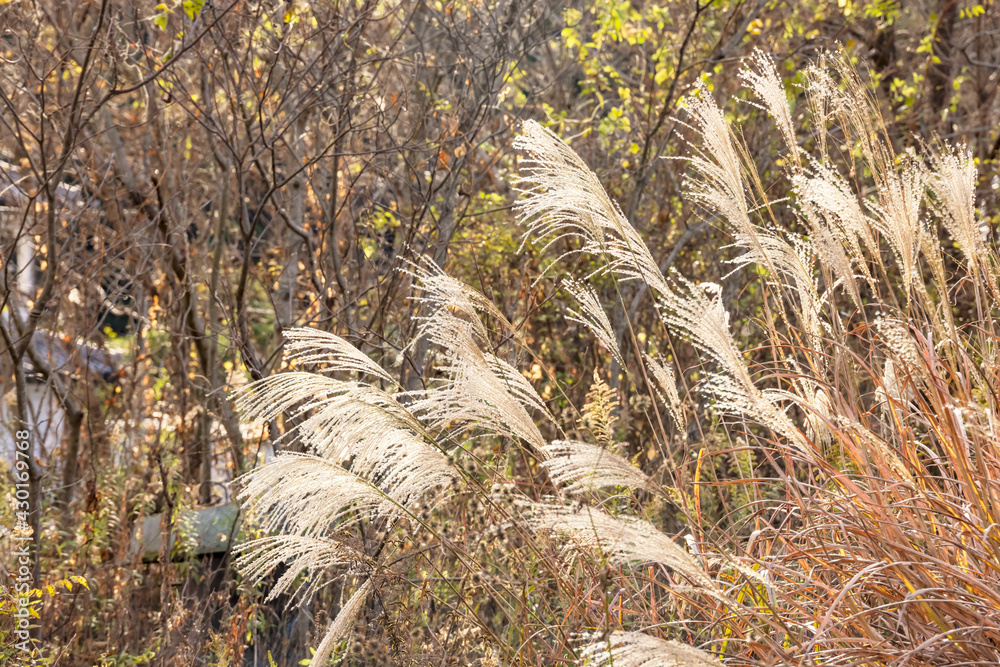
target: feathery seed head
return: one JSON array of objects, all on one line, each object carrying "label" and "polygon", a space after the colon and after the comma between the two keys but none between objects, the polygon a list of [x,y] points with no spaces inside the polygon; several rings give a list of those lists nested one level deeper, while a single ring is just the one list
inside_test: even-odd
[{"label": "feathery seed head", "polygon": [[754,91],[761,100],[763,107],[775,121],[792,156],[796,167],[801,169],[801,160],[792,121],[792,110],[784,86],[776,70],[773,57],[756,47],[750,57],[744,60],[744,66],[740,72],[740,79]]},{"label": "feathery seed head", "polygon": [[614,330],[601,302],[594,288],[587,284],[570,279],[563,279],[563,287],[580,303],[580,311],[569,310],[569,319],[588,328],[612,355],[624,366],[624,361],[616,341]]},{"label": "feathery seed head", "polygon": [[986,227],[975,217],[975,195],[978,172],[970,150],[965,146],[952,146],[944,144],[930,153],[931,166],[926,175],[926,183],[934,197],[933,208],[965,255],[973,271],[977,271],[985,250]]},{"label": "feathery seed head", "polygon": [[284,331],[283,335],[286,340],[285,360],[289,362],[295,361],[303,364],[312,363],[324,363],[329,365],[328,371],[345,371],[371,375],[393,384],[397,384],[394,378],[360,350],[339,336],[312,328],[292,328]]},{"label": "feathery seed head", "polygon": [[582,655],[587,664],[596,667],[721,667],[722,663],[712,655],[687,644],[672,640],[663,640],[641,632],[614,631],[604,640],[597,636],[583,649]]},{"label": "feathery seed head", "polygon": [[324,636],[312,657],[312,664],[319,665],[325,665],[336,643],[348,635],[353,628],[359,613],[364,606],[373,587],[372,579],[367,579],[343,606],[337,615],[330,623]]},{"label": "feathery seed head", "polygon": [[679,545],[646,521],[630,517],[613,516],[603,511],[586,506],[579,510],[561,505],[541,503],[528,504],[530,515],[525,515],[526,521],[534,531],[553,534],[565,540],[567,546],[597,549],[613,562],[621,564],[658,562],[671,568],[709,596],[716,594],[715,585],[707,576],[700,565]]},{"label": "feathery seed head", "polygon": [[642,488],[652,488],[652,482],[643,472],[626,460],[602,447],[574,441],[554,441],[544,447],[543,451],[549,458],[541,463],[556,484],[565,485],[565,490],[571,493],[615,486]]},{"label": "feathery seed head", "polygon": [[684,435],[686,428],[686,423],[677,387],[672,363],[662,358],[657,359],[645,354],[646,363],[651,374],[658,384],[661,391],[660,396],[676,425],[679,432]]}]

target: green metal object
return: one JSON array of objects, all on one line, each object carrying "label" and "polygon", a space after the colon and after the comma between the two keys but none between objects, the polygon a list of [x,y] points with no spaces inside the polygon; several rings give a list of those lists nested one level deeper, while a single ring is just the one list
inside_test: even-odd
[{"label": "green metal object", "polygon": [[[171,534],[170,552],[173,558],[178,558],[188,554],[178,551],[178,536],[191,544],[195,556],[223,553],[227,551],[238,530],[238,522],[240,518],[240,506],[234,502],[229,504],[207,507],[184,511],[174,525]],[[145,518],[133,537],[131,546],[132,554],[141,549],[143,562],[159,561],[163,538],[160,513]]]}]

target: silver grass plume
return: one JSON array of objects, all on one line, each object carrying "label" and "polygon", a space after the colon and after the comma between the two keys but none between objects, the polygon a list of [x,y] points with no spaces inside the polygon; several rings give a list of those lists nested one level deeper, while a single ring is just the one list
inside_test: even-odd
[{"label": "silver grass plume", "polygon": [[[700,146],[689,142],[689,155],[683,159],[689,163],[693,173],[686,181],[687,191],[695,200],[727,221],[737,245],[753,253],[753,261],[762,263],[774,277],[779,275],[768,252],[760,244],[761,236],[770,236],[751,221],[742,162],[731,130],[720,107],[716,103],[704,84],[699,84],[694,95],[684,98],[691,127],[701,138]],[[781,243],[780,239],[773,237],[773,243]]]},{"label": "silver grass plume", "polygon": [[975,192],[978,172],[970,151],[965,145],[955,146],[944,144],[929,152],[931,167],[926,175],[925,180],[934,197],[932,207],[951,235],[959,245],[968,262],[975,282],[979,282],[978,277],[985,272],[985,282],[995,303],[1000,303],[1000,290],[997,286],[995,271],[991,268],[996,266],[996,255],[988,244],[989,228],[985,220],[977,221],[975,210]]},{"label": "silver grass plume", "polygon": [[351,472],[375,483],[398,503],[405,503],[410,498],[450,486],[454,479],[454,474],[443,453],[425,440],[423,429],[409,413],[396,403],[374,405],[351,394],[335,398],[322,405],[302,422],[299,429],[305,443],[322,456],[338,463],[350,462]]},{"label": "silver grass plume", "polygon": [[[265,533],[281,533],[247,541],[237,548],[242,553],[235,563],[252,581],[259,581],[284,562],[288,568],[272,590],[271,597],[283,592],[305,571],[316,572],[357,559],[351,550],[338,543],[337,534],[365,517],[382,516],[390,520],[402,510],[400,504],[369,482],[326,459],[304,454],[285,453],[240,479],[243,487],[239,497],[250,520],[256,522]],[[295,595],[307,601],[322,582],[314,575]],[[410,494],[420,490],[424,480],[413,480],[397,490],[397,495]]]},{"label": "silver grass plume", "polygon": [[[339,545],[336,538],[344,529],[365,518],[383,517],[389,522],[408,510],[415,511],[415,503],[432,488],[451,480],[450,468],[442,475],[429,474],[425,466],[410,460],[390,459],[388,464],[398,467],[378,480],[382,488],[327,459],[306,454],[282,453],[268,464],[242,477],[243,488],[239,496],[249,517],[266,533],[282,533],[249,541],[238,547],[242,554],[237,563],[252,580],[260,580],[284,562],[289,569],[276,585],[272,595],[282,592],[303,572],[328,568],[356,558],[351,550]],[[313,578],[299,594],[307,600],[320,582]]]},{"label": "silver grass plume", "polygon": [[907,324],[903,321],[891,318],[877,317],[873,324],[879,335],[879,339],[894,356],[902,361],[907,369],[914,373],[920,372],[925,364],[917,342],[909,332]]},{"label": "silver grass plume", "polygon": [[516,190],[523,196],[514,207],[526,228],[521,245],[531,240],[548,239],[543,250],[560,239],[573,238],[580,240],[583,246],[575,252],[605,257],[609,262],[605,270],[613,271],[622,279],[641,280],[658,292],[668,289],[663,276],[640,235],[625,217],[616,203],[609,197],[597,177],[576,153],[557,136],[534,121],[527,121],[514,143],[515,148],[526,151],[527,157],[522,161]]},{"label": "silver grass plume", "polygon": [[[687,180],[688,193],[703,205],[727,221],[737,246],[746,253],[732,261],[739,266],[755,263],[765,267],[779,289],[786,287],[798,294],[800,306],[797,312],[801,326],[815,342],[820,335],[818,316],[820,305],[810,268],[813,249],[808,239],[799,238],[789,242],[776,232],[766,230],[752,223],[748,199],[753,184],[761,187],[752,159],[740,157],[746,151],[736,140],[721,110],[704,85],[699,85],[695,95],[685,98],[691,127],[700,137],[701,145],[689,144],[689,155],[685,158],[694,172]],[[746,69],[745,75],[757,83],[769,109],[773,106],[779,126],[786,121],[782,117],[787,114],[787,101],[773,65],[762,61],[757,63],[761,70]],[[793,132],[790,149],[796,152],[796,165],[793,174],[801,170]],[[775,301],[781,315],[785,315],[785,299]]]},{"label": "silver grass plume", "polygon": [[900,169],[884,165],[880,174],[877,167],[873,167],[877,187],[878,199],[868,201],[868,207],[874,214],[875,227],[887,241],[900,267],[908,298],[915,284],[921,280],[918,264],[918,255],[923,232],[919,211],[923,196],[923,183],[921,171],[912,164],[912,160],[907,158]]},{"label": "silver grass plume", "polygon": [[721,667],[722,663],[712,655],[694,647],[677,641],[660,639],[641,632],[631,632],[615,631],[603,640],[596,640],[584,647],[581,653],[584,663],[592,667]]},{"label": "silver grass plume", "polygon": [[534,121],[526,121],[523,126],[521,135],[514,140],[514,149],[526,151],[527,157],[521,162],[517,191],[523,196],[514,207],[527,227],[522,245],[532,239],[550,238],[543,250],[560,239],[569,237],[581,239],[585,244],[602,241],[605,229],[612,229],[619,225],[621,213],[618,208],[607,196],[598,178],[578,155],[555,134]]},{"label": "silver grass plume", "polygon": [[622,281],[633,280],[646,284],[655,292],[661,293],[668,289],[667,283],[644,241],[634,227],[627,225],[620,237],[610,237],[606,239],[606,254],[611,260],[607,270],[613,271]]},{"label": "silver grass plume", "polygon": [[536,532],[553,534],[565,541],[567,547],[572,546],[600,550],[610,561],[621,564],[646,563],[655,562],[668,566],[689,581],[697,591],[714,596],[718,595],[714,583],[705,573],[701,565],[683,548],[649,522],[631,517],[617,517],[600,510],[586,506],[578,507],[540,503],[531,503],[526,517],[527,523]]},{"label": "silver grass plume", "polygon": [[918,264],[919,252],[923,248],[937,281],[942,282],[944,272],[936,236],[920,219],[920,206],[923,199],[924,172],[913,155],[895,156],[878,105],[845,54],[841,52],[828,54],[823,58],[840,77],[840,84],[835,82],[826,66],[810,67],[806,73],[811,97],[823,99],[823,107],[830,107],[844,129],[860,146],[863,158],[873,178],[875,196],[864,200],[864,207],[871,215],[862,212],[857,197],[827,163],[824,151],[819,163],[813,166],[816,177],[806,180],[800,179],[795,183],[797,194],[811,202],[829,219],[836,219],[840,224],[840,238],[870,283],[875,285],[856,240],[862,238],[873,259],[881,264],[880,254],[871,230],[875,230],[886,240],[900,269],[908,302],[914,288],[930,307],[930,298],[925,289]]},{"label": "silver grass plume", "polygon": [[[250,541],[238,547],[242,553],[236,563],[250,579],[258,581],[284,562],[288,568],[272,590],[272,597],[288,589],[302,572],[322,570],[359,559],[355,553],[338,543],[336,536],[356,521],[377,517],[392,521],[431,493],[438,495],[454,481],[454,474],[442,452],[426,441],[428,435],[422,424],[392,396],[364,382],[345,382],[318,373],[286,372],[255,382],[236,394],[236,407],[250,420],[269,422],[286,411],[302,421],[288,433],[297,433],[313,454],[284,453],[241,478],[240,498],[248,515],[258,520],[264,533],[281,533]],[[302,363],[324,363],[330,372],[352,372],[398,384],[369,358],[339,337],[319,331],[289,330],[288,359]],[[353,618],[350,602],[326,635],[319,652],[328,651],[342,634],[342,625]],[[308,600],[322,581],[314,575],[296,594]],[[355,606],[363,604],[365,595],[361,591],[351,600]],[[340,464],[349,461],[350,471]]]},{"label": "silver grass plume", "polygon": [[653,481],[639,469],[620,456],[613,453],[601,446],[572,441],[553,441],[544,447],[543,451],[549,458],[540,464],[547,470],[553,482],[564,487],[565,491],[573,493],[617,486],[637,488],[654,489]]},{"label": "silver grass plume", "polygon": [[976,273],[985,251],[987,227],[975,218],[975,196],[978,173],[970,150],[964,146],[955,147],[945,144],[929,154],[931,167],[927,174],[926,183],[936,199],[934,209],[969,261],[970,267]]},{"label": "silver grass plume", "polygon": [[806,424],[811,439],[823,446],[828,445],[832,439],[832,435],[827,423],[832,421],[834,412],[832,404],[828,395],[822,387],[817,387],[813,395],[812,400],[806,401],[804,406]]},{"label": "silver grass plume", "polygon": [[[872,230],[876,224],[864,211],[858,198],[846,180],[831,167],[814,162],[808,174],[797,174],[793,176],[793,184],[797,199],[804,208],[821,216],[831,233],[843,245],[854,264],[862,273],[869,284],[874,287],[877,283],[870,272],[862,245],[869,250],[878,262],[879,256]],[[812,229],[817,230],[819,225],[810,220]]]},{"label": "silver grass plume", "polygon": [[588,328],[594,335],[612,354],[618,361],[621,366],[625,365],[616,341],[614,330],[595,290],[589,285],[570,279],[563,279],[563,286],[580,304],[580,311],[569,310],[569,319]]},{"label": "silver grass plume", "polygon": [[[811,204],[805,201],[799,201],[799,216],[804,219],[809,229],[812,245],[820,261],[831,273],[835,282],[830,288],[831,291],[839,286],[847,292],[855,306],[860,309],[863,305],[857,284],[852,259],[845,249],[845,245],[837,235],[835,231],[829,227]],[[863,268],[867,272],[867,265]],[[861,261],[864,266],[863,256]]]},{"label": "silver grass plume", "polygon": [[799,306],[795,310],[801,329],[809,335],[811,347],[818,347],[820,338],[822,334],[819,316],[821,309],[820,297],[812,274],[812,258],[815,251],[814,244],[808,239],[788,233],[790,240],[786,240],[773,233],[760,232],[751,244],[737,243],[747,251],[728,262],[741,267],[753,264],[769,267],[771,271],[777,272],[774,276],[778,281],[778,287],[788,287],[799,299]]},{"label": "silver grass plume", "polygon": [[756,47],[750,57],[746,59],[740,73],[741,80],[753,90],[763,103],[754,105],[768,112],[775,121],[793,159],[796,169],[801,169],[801,159],[792,120],[792,111],[783,83],[778,75],[773,57]]},{"label": "silver grass plume", "polygon": [[526,121],[523,126],[521,135],[514,140],[514,148],[528,153],[520,165],[516,191],[523,195],[514,207],[527,227],[521,246],[532,239],[550,238],[543,250],[562,238],[578,238],[587,246],[595,243],[602,246],[606,231],[621,227],[623,217],[617,205],[608,198],[598,178],[578,155],[555,134],[534,121]]},{"label": "silver grass plume", "polygon": [[491,353],[482,352],[490,369],[493,373],[504,385],[509,393],[525,408],[536,410],[549,420],[554,420],[545,405],[543,400],[525,376],[513,366]]},{"label": "silver grass plume", "polygon": [[391,396],[373,386],[362,383],[341,381],[315,373],[294,371],[277,374],[247,385],[235,395],[234,404],[246,421],[258,424],[266,423],[283,413],[289,412],[295,416],[310,413],[325,415],[321,421],[326,422],[327,432],[316,432],[320,424],[314,421],[309,429],[300,427],[300,435],[321,450],[326,449],[318,444],[333,436],[352,441],[352,429],[363,433],[368,427],[362,423],[373,419],[384,425],[404,426],[420,431],[420,422]]},{"label": "silver grass plume", "polygon": [[679,289],[663,297],[664,322],[667,326],[683,331],[689,335],[693,344],[717,363],[721,371],[710,374],[698,391],[716,399],[716,408],[766,426],[787,439],[803,453],[811,457],[815,454],[801,433],[778,405],[755,385],[744,360],[729,330],[729,315],[722,302],[721,287],[713,283],[694,284],[680,276],[676,276]]},{"label": "silver grass plume", "polygon": [[897,156],[893,150],[879,105],[844,52],[827,54],[830,64],[840,77],[840,86],[829,94],[836,102],[837,114],[844,129],[858,144],[875,185],[875,196],[864,203],[872,214],[873,226],[887,242],[900,268],[908,301],[914,287],[923,287],[918,264],[918,255],[924,231],[919,212],[924,188],[922,170],[912,155]]},{"label": "silver grass plume", "polygon": [[289,372],[278,374],[249,385],[237,395],[236,406],[247,419],[266,422],[287,411],[303,420],[287,436],[298,434],[309,449],[325,459],[337,463],[351,461],[351,472],[374,483],[397,502],[402,503],[412,496],[424,494],[436,487],[446,487],[453,479],[453,473],[444,455],[434,446],[425,441],[423,425],[391,396],[367,384],[341,381],[314,373]]},{"label": "silver grass plume", "polygon": [[[728,328],[728,317],[719,298],[708,299],[704,291],[679,278],[680,291],[669,287],[644,243],[579,156],[550,131],[530,121],[514,145],[529,152],[520,182],[534,184],[519,190],[524,196],[517,206],[526,227],[525,239],[570,236],[584,239],[584,251],[612,255],[610,268],[623,277],[645,280],[660,296],[667,310],[663,322],[690,335],[698,347],[720,362],[723,373],[716,374],[710,390],[720,401],[719,406],[763,423],[789,439],[805,453],[812,453],[801,434],[779,408],[755,387]],[[750,246],[760,238],[749,217],[742,181],[740,162],[721,111],[705,91],[688,102],[695,124],[709,146],[706,153],[694,146],[695,194],[713,204],[721,213],[739,220],[734,224]],[[759,257],[766,262],[767,252],[759,250]],[[780,275],[768,260],[772,273]],[[788,245],[790,255],[795,256],[795,250]]]},{"label": "silver grass plume", "polygon": [[[499,377],[492,368],[499,368],[498,360],[479,348],[468,323],[442,311],[430,324],[426,330],[430,339],[443,349],[444,361],[436,367],[445,376],[426,391],[414,392],[415,401],[411,405],[412,410],[437,430],[452,426],[456,433],[475,428],[508,437],[521,438],[539,450],[544,444],[544,439],[524,405],[517,397],[526,395],[523,378],[512,383],[515,374],[507,373]],[[512,393],[511,388],[520,385],[520,394]]]},{"label": "silver grass plume", "polygon": [[881,386],[876,387],[875,396],[876,403],[882,404],[884,413],[888,413],[890,409],[888,402],[890,397],[897,402],[901,402],[901,393],[898,387],[898,383],[895,371],[895,366],[891,359],[886,359],[883,367],[883,371],[881,381]]},{"label": "silver grass plume", "polygon": [[331,537],[357,521],[372,515],[395,515],[399,508],[398,503],[373,484],[325,458],[301,453],[282,453],[271,462],[245,475],[239,496],[251,515],[259,519],[264,532]]},{"label": "silver grass plume", "polygon": [[323,401],[350,391],[350,384],[321,374],[301,371],[291,371],[274,375],[246,385],[233,395],[234,405],[245,421],[256,424],[264,424],[291,409],[297,408],[297,412],[307,411],[318,405]]},{"label": "silver grass plume", "polygon": [[361,386],[348,386],[342,395],[331,397],[312,406],[313,410],[300,425],[298,429],[304,442],[319,454],[340,461],[371,449],[382,451],[405,445],[417,448],[427,447],[416,434],[422,432],[422,427],[412,415],[392,399],[369,387]]},{"label": "silver grass plume", "polygon": [[750,219],[740,158],[733,141],[731,131],[722,111],[704,85],[699,85],[694,94],[685,98],[691,126],[700,137],[703,147],[689,143],[690,155],[685,159],[693,169],[694,176],[688,180],[688,192],[709,208],[719,213],[737,233],[738,237],[753,238],[757,233]]},{"label": "silver grass plume", "polygon": [[[819,320],[820,300],[812,275],[812,254],[817,253],[833,261],[835,273],[847,287],[853,297],[857,295],[849,265],[840,249],[828,235],[820,234],[817,239],[794,238],[789,242],[775,234],[756,229],[756,239],[742,238],[737,232],[737,244],[743,246],[747,252],[735,261],[739,266],[752,262],[781,271],[786,279],[786,285],[798,293],[800,304],[798,314],[803,329],[810,334],[812,346],[818,345],[821,334]],[[783,83],[779,77],[772,57],[757,48],[746,61],[740,73],[741,79],[761,98],[761,104],[754,104],[769,113],[776,123],[794,160],[790,170],[793,176],[802,172],[802,163],[792,121],[792,113]],[[855,302],[860,303],[859,295]]]},{"label": "silver grass plume", "polygon": [[[269,602],[290,588],[300,574],[307,571],[316,572],[357,561],[358,554],[339,542],[329,538],[290,534],[269,536],[247,542],[234,548],[239,554],[233,564],[250,583],[258,584],[282,563],[288,564],[286,571],[271,588],[264,602]],[[313,575],[294,593],[298,599],[308,602],[323,580]]]},{"label": "silver grass plume", "polygon": [[330,363],[330,370],[339,371],[352,371],[360,374],[375,376],[393,384],[398,384],[392,376],[356,347],[340,337],[318,329],[302,327],[287,329],[282,333],[286,340],[285,351],[285,360],[289,362],[295,361],[301,363]]},{"label": "silver grass plume", "polygon": [[832,55],[828,52],[820,53],[819,61],[808,65],[804,71],[806,83],[805,90],[807,100],[814,126],[818,131],[819,147],[818,151],[819,162],[825,165],[828,161],[827,134],[827,129],[830,119],[840,116],[843,112],[842,107],[848,102],[841,95],[838,85],[830,73],[827,61]]},{"label": "silver grass plume", "polygon": [[358,614],[363,607],[373,587],[372,580],[368,579],[349,599],[330,623],[320,643],[312,657],[310,664],[318,666],[326,665],[333,648],[336,643],[348,635],[353,628]]},{"label": "silver grass plume", "polygon": [[422,258],[405,272],[416,279],[422,292],[421,296],[412,297],[412,302],[425,304],[431,314],[420,318],[422,323],[411,345],[415,345],[422,337],[429,335],[428,327],[433,327],[433,321],[436,313],[442,310],[453,311],[462,315],[481,341],[486,342],[488,333],[479,316],[480,312],[492,318],[509,330],[514,329],[506,318],[489,299],[471,287],[448,275],[429,258]]},{"label": "silver grass plume", "polygon": [[537,410],[551,420],[542,400],[527,380],[511,366],[483,348],[488,345],[488,333],[478,313],[485,312],[506,321],[484,297],[468,287],[442,273],[436,267],[416,266],[414,273],[425,293],[419,300],[428,306],[429,314],[423,317],[417,335],[439,348],[442,361],[437,366],[443,377],[434,381],[429,389],[411,393],[410,410],[436,429],[457,426],[456,433],[474,428],[527,441],[537,450],[546,443],[527,409]]},{"label": "silver grass plume", "polygon": [[686,421],[676,384],[676,379],[671,362],[645,355],[646,364],[651,374],[663,392],[658,392],[677,428],[682,435],[686,432]]}]

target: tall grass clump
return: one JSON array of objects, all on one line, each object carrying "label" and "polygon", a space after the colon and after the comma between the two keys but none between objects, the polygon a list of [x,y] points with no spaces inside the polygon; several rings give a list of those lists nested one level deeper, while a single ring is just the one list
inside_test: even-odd
[{"label": "tall grass clump", "polygon": [[[377,661],[363,641],[377,641],[388,663],[539,664],[572,659],[593,665],[843,664],[900,665],[995,664],[1000,661],[1000,477],[996,310],[1000,261],[975,208],[976,168],[966,147],[939,143],[897,151],[869,88],[841,54],[829,54],[806,71],[805,109],[794,109],[770,59],[758,52],[744,64],[743,80],[784,140],[779,182],[764,184],[751,156],[706,88],[691,91],[681,121],[690,132],[688,195],[726,227],[736,253],[732,269],[757,286],[759,343],[747,350],[736,343],[722,286],[664,274],[642,239],[582,160],[558,136],[528,121],[515,145],[522,153],[518,214],[526,243],[559,259],[548,271],[558,275],[567,255],[585,255],[599,267],[585,276],[559,276],[576,306],[568,317],[586,326],[633,387],[652,398],[649,429],[666,461],[657,469],[643,468],[614,437],[615,393],[597,376],[580,414],[586,429],[559,423],[516,363],[530,354],[517,330],[487,298],[427,263],[411,267],[420,321],[416,337],[438,354],[425,389],[407,393],[385,369],[337,336],[313,331],[291,331],[288,356],[292,369],[251,385],[241,397],[243,412],[299,448],[250,473],[241,488],[247,512],[260,520],[261,536],[244,544],[240,564],[249,577],[308,599],[333,581],[338,594],[312,664],[346,656],[349,665]],[[619,346],[597,284],[619,296],[630,281],[652,291],[659,332],[626,336],[628,355]],[[714,519],[702,507],[711,450],[693,447],[694,433],[723,442],[738,474],[723,493],[743,506]],[[680,517],[680,532],[667,531],[666,515]],[[675,368],[680,357],[700,359],[694,367]],[[808,136],[792,123],[807,118]]]}]

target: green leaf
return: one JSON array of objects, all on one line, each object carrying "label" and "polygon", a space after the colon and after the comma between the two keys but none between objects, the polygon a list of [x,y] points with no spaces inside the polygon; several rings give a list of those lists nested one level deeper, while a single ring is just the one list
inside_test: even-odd
[{"label": "green leaf", "polygon": [[198,16],[199,16],[204,6],[205,0],[183,0],[182,6],[189,19],[193,20]]}]

